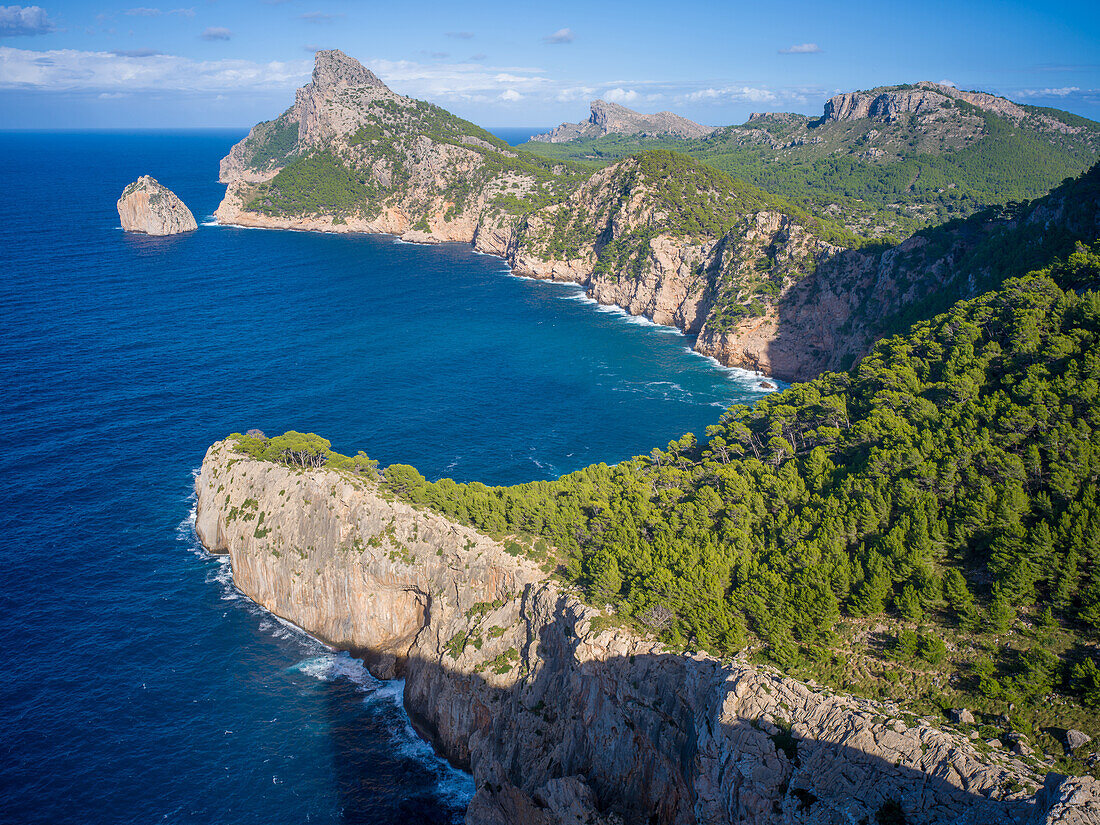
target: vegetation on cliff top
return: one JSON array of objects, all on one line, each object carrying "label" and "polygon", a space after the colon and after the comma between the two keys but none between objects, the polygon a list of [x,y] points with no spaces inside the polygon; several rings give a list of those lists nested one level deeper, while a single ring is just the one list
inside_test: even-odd
[{"label": "vegetation on cliff top", "polygon": [[796,115],[776,115],[724,128],[700,139],[611,135],[557,144],[530,142],[519,148],[544,157],[603,166],[650,148],[675,150],[795,203],[817,217],[839,222],[863,237],[905,237],[914,230],[972,214],[987,206],[1038,197],[1067,176],[1079,174],[1100,158],[1100,124],[1061,111],[1024,107],[1030,114],[1055,118],[1078,132],[1040,129],[1034,117],[1018,123],[960,100],[950,100],[942,116],[902,118],[890,123],[868,120],[823,121]]},{"label": "vegetation on cliff top", "polygon": [[[642,622],[662,614],[662,635],[671,643],[730,655],[749,645],[781,668],[848,689],[951,706],[966,704],[991,715],[1012,710],[1012,724],[1050,748],[1050,725],[1100,732],[1094,708],[1100,707],[1100,394],[1100,292],[1064,291],[1060,286],[1100,286],[1100,243],[915,327],[910,334],[882,341],[850,374],[828,374],[747,407],[731,407],[701,445],[690,435],[615,467],[599,464],[555,480],[505,487],[426,481],[412,466],[386,467],[381,482],[399,496],[494,534],[543,535],[568,556],[564,572],[596,602],[612,605],[622,620]],[[273,448],[239,436],[238,449],[261,456]],[[1050,703],[1051,694],[1074,700]]]}]

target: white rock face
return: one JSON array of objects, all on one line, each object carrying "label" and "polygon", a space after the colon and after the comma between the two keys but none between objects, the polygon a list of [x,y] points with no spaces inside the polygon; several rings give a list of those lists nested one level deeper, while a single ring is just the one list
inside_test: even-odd
[{"label": "white rock face", "polygon": [[852,825],[899,809],[911,825],[1082,825],[1096,821],[1100,784],[1090,778],[1039,777],[1010,752],[982,754],[966,736],[927,722],[909,728],[898,719],[895,708],[818,689],[743,662],[667,652],[658,641],[592,621],[600,614],[522,555],[514,557],[498,542],[439,515],[396,500],[367,477],[330,470],[297,470],[244,457],[224,441],[210,447],[197,480],[197,534],[210,552],[230,553],[235,585],[269,610],[332,643],[357,651],[383,679],[404,673],[404,704],[417,725],[449,759],[473,772],[478,791],[467,813],[467,825],[613,825],[743,823],[750,825]]},{"label": "white rock face", "polygon": [[148,175],[141,177],[126,187],[117,203],[117,207],[123,230],[157,236],[164,236],[197,230],[197,223],[192,213],[176,194]]}]

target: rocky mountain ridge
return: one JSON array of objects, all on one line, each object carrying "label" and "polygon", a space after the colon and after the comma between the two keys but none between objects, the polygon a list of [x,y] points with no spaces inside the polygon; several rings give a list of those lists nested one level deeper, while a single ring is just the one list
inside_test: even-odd
[{"label": "rocky mountain ridge", "polygon": [[894,707],[834,694],[738,661],[669,653],[653,640],[608,625],[608,621],[514,548],[437,515],[397,501],[366,476],[344,471],[298,469],[246,457],[224,440],[209,449],[197,480],[196,532],[209,552],[230,554],[236,586],[278,616],[366,658],[374,673],[386,679],[404,673],[406,706],[415,723],[451,761],[472,771],[478,790],[466,816],[469,825],[516,822],[535,823],[845,823],[893,818],[911,823],[1087,823],[1100,811],[1100,786],[1089,778],[1038,777],[1012,754],[981,755],[966,737],[933,721],[905,717]]},{"label": "rocky mountain ridge", "polygon": [[745,124],[722,127],[699,140],[619,135],[575,139],[565,144],[527,143],[525,148],[544,157],[606,164],[647,149],[671,148],[800,204],[814,215],[839,222],[861,237],[901,239],[919,229],[969,215],[990,205],[1039,197],[1067,177],[1079,174],[1100,160],[1100,125],[1067,112],[1020,104],[988,93],[961,91],[947,85],[923,82],[834,95],[817,117],[785,112],[755,112]]},{"label": "rocky mountain ridge", "polygon": [[704,126],[674,113],[666,111],[652,114],[643,114],[616,103],[602,100],[595,100],[590,103],[591,114],[588,120],[578,123],[564,123],[547,133],[533,136],[531,140],[536,142],[561,143],[584,138],[594,138],[613,134],[638,135],[646,137],[669,136],[684,138],[702,138],[714,131],[714,127]]},{"label": "rocky mountain ridge", "polygon": [[867,119],[893,123],[903,116],[943,115],[945,109],[952,108],[951,101],[962,101],[981,110],[1005,117],[1017,123],[1031,117],[1041,128],[1068,134],[1079,134],[1084,128],[1066,122],[1043,112],[1031,112],[1008,99],[987,93],[962,91],[952,86],[925,81],[910,86],[884,87],[867,91],[839,94],[830,98],[824,106],[823,121],[859,120]]},{"label": "rocky mountain ridge", "polygon": [[154,236],[165,236],[196,230],[197,226],[194,216],[176,194],[150,176],[146,175],[126,186],[116,205],[122,226],[125,231],[142,233]]}]

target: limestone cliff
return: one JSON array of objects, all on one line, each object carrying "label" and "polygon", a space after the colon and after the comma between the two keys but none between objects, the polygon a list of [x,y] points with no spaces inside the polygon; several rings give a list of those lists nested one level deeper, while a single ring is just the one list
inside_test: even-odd
[{"label": "limestone cliff", "polygon": [[396,501],[367,477],[333,470],[298,470],[245,457],[224,440],[209,449],[197,480],[197,534],[210,552],[230,554],[235,584],[261,605],[323,639],[358,652],[381,677],[405,674],[405,704],[414,721],[448,759],[473,771],[478,790],[466,816],[469,824],[511,823],[853,823],[903,815],[908,823],[1084,823],[1093,820],[1100,792],[1093,779],[1039,778],[1010,754],[981,756],[967,738],[931,720],[900,718],[896,708],[834,694],[740,662],[669,653],[654,640],[609,627],[599,613],[513,548],[434,514]]},{"label": "limestone cliff", "polygon": [[1006,118],[1018,124],[1031,117],[1041,128],[1071,134],[1081,132],[1083,127],[1073,125],[1043,112],[1031,112],[1010,100],[987,93],[962,91],[947,85],[924,81],[909,86],[885,87],[867,91],[838,94],[826,101],[823,120],[830,121],[867,119],[892,122],[909,115],[939,117],[950,116],[954,101],[960,101],[977,108]]},{"label": "limestone cliff", "polygon": [[611,134],[640,135],[649,137],[666,136],[685,138],[701,138],[714,131],[713,127],[707,127],[671,112],[661,112],[653,114],[642,114],[616,103],[595,99],[590,105],[591,113],[588,120],[580,123],[564,123],[547,133],[533,136],[530,140],[551,143],[561,143],[579,139],[600,137]]},{"label": "limestone cliff", "polygon": [[[1027,271],[991,252],[1009,231],[1044,244],[1067,234],[1090,240],[1100,234],[1100,201],[1093,195],[1086,211],[1070,222],[1054,196],[1015,214],[993,213],[967,223],[918,235],[890,249],[845,249],[852,238],[785,201],[683,156],[665,151],[642,152],[596,172],[513,149],[480,128],[437,107],[395,93],[358,62],[338,51],[318,51],[312,81],[297,92],[294,105],[273,121],[257,125],[223,160],[220,174],[229,187],[216,215],[221,223],[340,232],[385,232],[418,242],[459,241],[504,258],[521,275],[580,283],[592,297],[692,335],[695,349],[728,365],[758,370],[789,381],[810,378],[825,369],[846,369],[879,338],[939,293],[968,298],[1003,276]],[[779,151],[821,140],[820,134],[859,118],[887,132],[886,121],[916,119],[933,124],[979,121],[975,107],[1030,119],[1045,117],[1003,99],[926,84],[834,97],[821,123],[799,116],[755,114],[746,127],[729,127],[719,138],[767,141]],[[610,104],[594,107],[593,122],[607,129],[625,116]],[[947,138],[933,129],[928,140]]]},{"label": "limestone cliff", "polygon": [[197,224],[193,215],[176,194],[149,176],[142,176],[126,187],[116,205],[123,230],[158,236],[177,234],[197,229]]}]

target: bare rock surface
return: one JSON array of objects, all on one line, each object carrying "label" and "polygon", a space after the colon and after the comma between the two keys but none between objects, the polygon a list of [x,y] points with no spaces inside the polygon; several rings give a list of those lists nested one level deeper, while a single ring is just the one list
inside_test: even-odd
[{"label": "bare rock surface", "polygon": [[684,138],[702,138],[715,130],[668,111],[651,114],[643,114],[616,103],[602,100],[593,100],[590,105],[591,113],[588,120],[580,123],[564,123],[547,133],[534,136],[530,140],[551,143],[562,143],[581,138],[593,138],[611,134],[657,136],[665,135]]},{"label": "bare rock surface", "polygon": [[744,662],[670,653],[654,640],[593,620],[601,614],[527,558],[508,554],[501,543],[440,516],[395,500],[366,476],[330,470],[299,470],[247,458],[223,441],[209,448],[197,480],[196,532],[209,552],[230,554],[235,583],[245,594],[281,617],[334,644],[356,651],[380,677],[405,676],[404,703],[415,723],[448,759],[472,772],[478,789],[466,815],[469,825],[616,823],[873,823],[882,811],[901,811],[910,824],[1094,823],[1100,792],[1092,779],[1040,778],[1010,753],[981,754],[967,737],[927,721],[907,727],[888,706],[824,691]]},{"label": "bare rock surface", "polygon": [[117,207],[123,230],[157,236],[171,235],[196,230],[197,224],[193,215],[176,194],[150,176],[140,177],[126,187],[117,203]]},{"label": "bare rock surface", "polygon": [[1087,745],[1091,741],[1091,737],[1081,731],[1074,729],[1066,730],[1065,738],[1067,747],[1072,751]]}]

